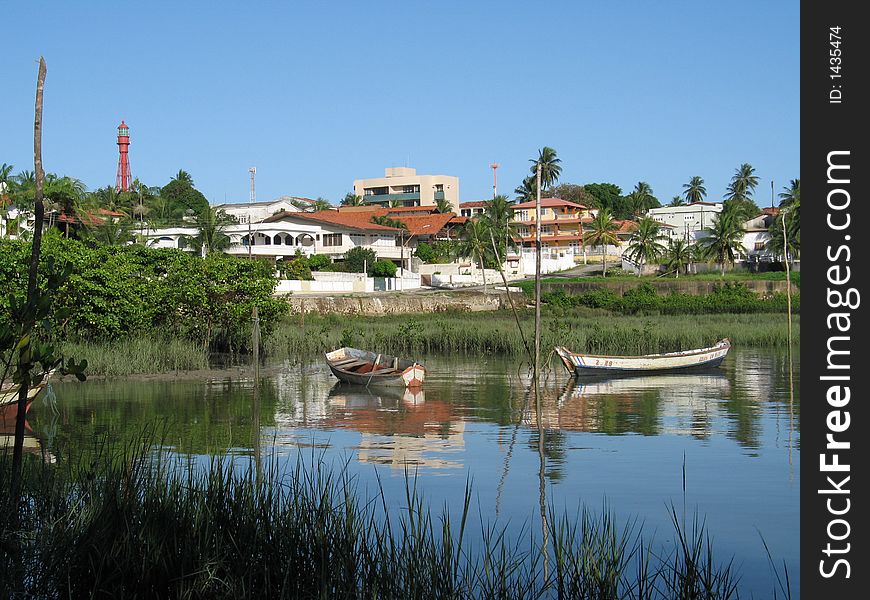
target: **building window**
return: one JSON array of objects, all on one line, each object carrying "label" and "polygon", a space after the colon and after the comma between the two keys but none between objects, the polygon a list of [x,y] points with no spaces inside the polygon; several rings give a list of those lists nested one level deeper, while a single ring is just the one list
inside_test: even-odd
[{"label": "building window", "polygon": [[327,246],[342,246],[342,234],[324,234],[322,237],[322,245],[326,247]]},{"label": "building window", "polygon": [[442,184],[435,184],[434,186],[435,192],[444,192],[444,185]]}]

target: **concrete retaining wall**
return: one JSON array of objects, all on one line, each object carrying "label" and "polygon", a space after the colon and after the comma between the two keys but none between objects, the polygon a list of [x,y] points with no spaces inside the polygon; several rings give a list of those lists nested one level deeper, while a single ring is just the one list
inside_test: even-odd
[{"label": "concrete retaining wall", "polygon": [[301,313],[382,315],[414,313],[428,313],[452,311],[475,312],[497,310],[507,305],[507,300],[504,294],[463,293],[459,295],[437,294],[424,294],[366,297],[340,297],[330,296],[301,298],[292,296],[287,299],[292,315]]}]

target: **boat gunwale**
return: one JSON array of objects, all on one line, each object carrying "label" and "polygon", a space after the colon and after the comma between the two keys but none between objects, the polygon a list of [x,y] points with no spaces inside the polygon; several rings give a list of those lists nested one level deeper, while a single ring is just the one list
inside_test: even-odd
[{"label": "boat gunwale", "polygon": [[573,352],[563,346],[556,346],[557,351],[560,350],[571,356],[577,356],[585,358],[620,359],[633,359],[662,358],[691,356],[715,351],[726,347],[730,349],[731,346],[729,338],[724,338],[714,345],[709,347],[676,352],[641,355],[604,355],[586,354]]}]

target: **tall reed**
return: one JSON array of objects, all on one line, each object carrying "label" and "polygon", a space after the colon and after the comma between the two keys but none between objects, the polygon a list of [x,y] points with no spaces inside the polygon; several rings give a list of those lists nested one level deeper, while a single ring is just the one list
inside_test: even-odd
[{"label": "tall reed", "polygon": [[264,474],[226,459],[213,459],[207,466],[183,463],[143,444],[117,448],[101,447],[95,458],[79,464],[63,456],[56,466],[29,461],[20,497],[8,497],[8,459],[0,456],[0,596],[72,597],[345,598],[518,598],[573,597],[602,599],[737,598],[737,577],[732,564],[718,560],[703,526],[685,531],[675,517],[671,544],[645,540],[635,521],[621,527],[610,512],[581,511],[578,516],[557,515],[552,507],[547,555],[554,566],[546,575],[538,536],[525,529],[514,534],[480,515],[482,534],[471,539],[467,529],[473,490],[467,485],[461,515],[433,514],[409,476],[403,498],[363,494],[344,468],[332,468],[318,459],[283,469],[268,460]]},{"label": "tall reed", "polygon": [[165,373],[190,370],[205,369],[209,366],[209,352],[202,344],[183,338],[166,335],[153,335],[155,336],[128,337],[118,340],[95,342],[79,342],[67,341],[63,343],[62,350],[65,355],[88,360],[87,374],[91,375],[112,376],[121,376],[146,373]]},{"label": "tall reed", "polygon": [[[480,313],[439,313],[431,315],[392,315],[383,317],[335,315],[323,316],[306,315],[304,328],[300,326],[299,317],[287,317],[265,341],[266,353],[275,357],[305,356],[343,346],[356,346],[384,353],[448,353],[474,355],[489,354],[519,355],[524,352],[522,340],[509,311]],[[701,347],[727,336],[737,346],[786,347],[788,339],[785,315],[735,315],[731,314],[680,316],[618,316],[592,309],[580,309],[564,315],[545,314],[543,322],[543,348],[564,344],[574,350],[610,354],[632,354],[671,351]],[[521,315],[521,324],[529,339],[533,325],[531,314],[525,310]],[[796,316],[795,342],[799,344],[799,320]]]}]

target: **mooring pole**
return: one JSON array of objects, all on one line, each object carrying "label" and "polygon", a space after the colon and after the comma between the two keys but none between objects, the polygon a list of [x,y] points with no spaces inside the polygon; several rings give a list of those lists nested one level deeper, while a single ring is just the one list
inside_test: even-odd
[{"label": "mooring pole", "polygon": [[538,162],[536,170],[536,198],[535,213],[536,217],[535,228],[535,244],[536,252],[535,275],[535,300],[534,363],[533,373],[535,389],[536,408],[539,419],[541,410],[540,403],[539,383],[540,367],[541,333],[541,255],[542,251],[541,236],[541,164]]}]

